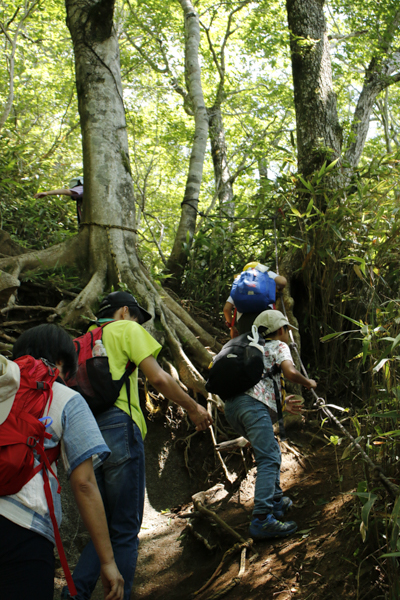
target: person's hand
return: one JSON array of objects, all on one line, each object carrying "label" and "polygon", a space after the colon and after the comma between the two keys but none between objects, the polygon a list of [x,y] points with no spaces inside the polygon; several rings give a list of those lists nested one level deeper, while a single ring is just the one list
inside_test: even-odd
[{"label": "person's hand", "polygon": [[37,198],[42,198],[48,195],[47,194],[46,192],[41,192],[36,194],[35,193],[34,198],[39,199]]},{"label": "person's hand", "polygon": [[304,401],[300,396],[292,395],[288,395],[285,399],[285,411],[290,413],[291,414],[300,414],[303,412],[302,405]]},{"label": "person's hand", "polygon": [[116,564],[114,560],[112,562],[101,565],[101,578],[104,590],[104,596],[105,600],[123,600],[124,594],[124,580],[118,569]]},{"label": "person's hand", "polygon": [[317,385],[316,381],[312,379],[308,379],[308,385],[306,385],[307,389],[314,389],[318,386]]},{"label": "person's hand", "polygon": [[196,427],[196,430],[199,431],[206,430],[213,423],[213,419],[206,409],[199,404],[193,401],[194,406],[187,410],[189,417]]}]

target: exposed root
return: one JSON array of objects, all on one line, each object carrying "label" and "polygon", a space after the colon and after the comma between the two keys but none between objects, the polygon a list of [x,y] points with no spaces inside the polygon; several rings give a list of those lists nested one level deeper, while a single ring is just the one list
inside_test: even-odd
[{"label": "exposed root", "polygon": [[235,539],[239,541],[242,544],[247,544],[252,545],[252,540],[246,540],[225,522],[221,517],[211,510],[205,507],[203,503],[205,498],[204,492],[200,492],[192,496],[193,501],[195,509],[202,514],[215,522],[225,531]]},{"label": "exposed root", "polygon": [[81,317],[87,317],[91,319],[95,318],[91,308],[99,299],[105,287],[106,281],[106,269],[104,268],[95,272],[86,286],[68,306],[64,311],[64,316],[62,322],[63,326],[73,326],[83,318]]},{"label": "exposed root", "polygon": [[24,271],[39,268],[52,268],[58,265],[66,265],[73,266],[78,262],[81,253],[83,240],[80,234],[71,238],[66,241],[43,250],[37,251],[37,250],[29,252],[16,256],[11,256],[0,259],[0,269],[2,270],[11,267],[13,276],[18,277]]},{"label": "exposed root", "polygon": [[174,301],[165,290],[158,285],[157,288],[161,298],[172,313],[192,331],[197,336],[204,346],[215,352],[219,352],[222,346],[219,342],[218,342],[200,326],[196,322],[175,300]]},{"label": "exposed root", "polygon": [[[218,446],[216,438],[217,422],[217,414],[215,410],[214,421],[214,425],[209,428],[211,435],[215,452],[221,464],[224,474],[226,478],[229,483],[233,483],[235,478],[230,474],[222,457],[217,446]],[[209,414],[212,416],[212,405],[209,400],[207,404]],[[215,427],[215,432],[214,430]]]},{"label": "exposed root", "polygon": [[202,543],[203,543],[207,550],[212,551],[213,551],[218,547],[215,545],[210,544],[207,539],[198,532],[196,531],[194,527],[190,521],[187,522],[187,527],[193,536]]},{"label": "exposed root", "polygon": [[232,555],[240,551],[241,555],[240,566],[238,575],[234,578],[221,590],[216,591],[213,595],[207,595],[207,600],[216,600],[224,595],[234,587],[239,584],[245,572],[246,566],[246,553],[248,548],[251,548],[253,540],[249,539],[248,541],[241,543],[237,543],[225,553],[219,565],[209,580],[196,592],[192,594],[191,598],[197,598],[207,590],[220,574],[224,565]]},{"label": "exposed root", "polygon": [[34,311],[39,311],[51,313],[58,314],[59,311],[56,308],[52,307],[36,305],[37,306],[31,306],[15,305],[11,307],[7,306],[3,308],[0,310],[0,314],[4,314],[8,312],[12,308],[13,311],[23,311],[27,312]]}]

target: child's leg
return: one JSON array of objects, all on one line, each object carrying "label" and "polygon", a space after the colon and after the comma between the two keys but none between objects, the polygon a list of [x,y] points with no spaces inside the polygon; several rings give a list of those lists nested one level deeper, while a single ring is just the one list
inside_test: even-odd
[{"label": "child's leg", "polygon": [[278,499],[282,492],[279,484],[281,457],[280,449],[274,435],[271,418],[267,406],[247,395],[242,395],[226,402],[225,407],[225,414],[228,421],[235,430],[248,439],[252,446],[257,464],[257,476],[256,480],[253,515],[263,515],[272,513],[274,498]]}]

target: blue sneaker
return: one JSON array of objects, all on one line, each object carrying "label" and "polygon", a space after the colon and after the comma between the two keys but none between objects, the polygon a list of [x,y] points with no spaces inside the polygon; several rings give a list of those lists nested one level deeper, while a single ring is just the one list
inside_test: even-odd
[{"label": "blue sneaker", "polygon": [[251,523],[249,529],[249,533],[250,537],[256,540],[261,539],[269,539],[277,537],[283,537],[293,534],[297,529],[297,525],[294,521],[282,522],[276,519],[273,514],[268,514],[265,520],[261,521],[257,518],[254,518]]},{"label": "blue sneaker", "polygon": [[293,504],[292,500],[287,496],[282,496],[279,501],[273,501],[273,506],[272,513],[277,520],[279,520],[283,518],[285,514],[289,511]]}]

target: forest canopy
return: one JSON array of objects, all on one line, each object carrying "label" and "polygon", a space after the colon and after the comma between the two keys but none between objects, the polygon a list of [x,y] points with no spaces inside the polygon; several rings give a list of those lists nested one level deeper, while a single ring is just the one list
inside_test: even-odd
[{"label": "forest canopy", "polygon": [[[275,268],[275,240],[278,248],[280,267],[292,282],[287,293],[293,297],[308,360],[317,360],[330,382],[333,372],[331,352],[342,365],[354,356],[357,344],[338,344],[333,333],[351,329],[350,318],[376,326],[377,311],[398,296],[398,193],[399,173],[398,106],[400,61],[398,25],[400,14],[396,1],[368,2],[252,2],[145,2],[130,0],[108,4],[113,10],[110,21],[119,51],[120,76],[127,141],[126,159],[133,186],[135,245],[140,262],[153,282],[169,287],[218,321],[233,278],[248,260],[257,259]],[[59,2],[3,2],[0,18],[1,51],[0,60],[1,228],[26,250],[43,250],[76,236],[77,228],[74,202],[62,195],[34,199],[36,192],[67,187],[71,178],[84,174],[81,125],[75,69],[77,42],[72,42],[78,24],[66,26],[66,10]],[[322,349],[318,338],[325,335],[334,338],[328,350]],[[50,266],[66,278],[68,269],[60,261]],[[87,282],[73,271],[69,273],[78,289]],[[105,3],[90,2],[94,11]],[[107,276],[108,286],[119,278]],[[107,140],[111,156],[113,140]],[[110,182],[111,194],[118,182]],[[87,194],[103,194],[92,189]]]}]

